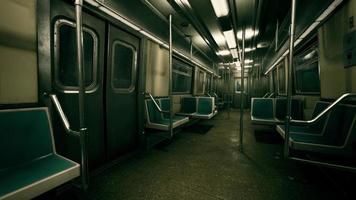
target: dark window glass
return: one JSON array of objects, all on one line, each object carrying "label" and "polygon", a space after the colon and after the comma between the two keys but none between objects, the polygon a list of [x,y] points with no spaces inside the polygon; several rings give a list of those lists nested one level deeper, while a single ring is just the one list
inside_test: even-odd
[{"label": "dark window glass", "polygon": [[278,64],[277,68],[278,66],[278,93],[281,94],[285,94],[286,92],[286,86],[285,79],[286,81],[285,77],[286,78],[284,60],[283,60]]},{"label": "dark window glass", "polygon": [[197,88],[196,93],[199,94],[203,94],[204,92],[204,72],[200,70],[198,71],[197,82]]},{"label": "dark window glass", "polygon": [[320,81],[319,77],[318,58],[318,54],[317,47],[314,43],[314,45],[304,52],[299,55],[296,56],[295,59],[294,73],[295,77],[295,89],[297,94],[308,93],[312,93],[319,94],[320,92]]},{"label": "dark window glass", "polygon": [[191,93],[192,77],[192,67],[176,59],[173,59],[173,63],[172,84],[172,91],[175,93]]},{"label": "dark window glass", "polygon": [[205,89],[205,93],[209,93],[210,95],[211,90],[210,86],[211,88],[211,74],[207,74],[206,76]]},{"label": "dark window glass", "polygon": [[[78,72],[77,63],[76,40],[76,32],[74,27],[67,25],[61,25],[59,31],[59,55],[57,73],[57,77],[60,85],[70,87],[78,87]],[[92,35],[86,31],[84,31],[83,35],[84,53],[84,63],[85,79],[86,87],[94,83],[94,55],[94,39]]]},{"label": "dark window glass", "polygon": [[[241,78],[237,78],[236,80],[235,78],[235,92],[241,92],[242,88],[242,84],[241,80],[242,80]],[[247,92],[247,85],[248,83],[247,80],[248,82],[247,78],[244,78],[244,92]]]},{"label": "dark window glass", "polygon": [[277,91],[278,87],[277,89],[277,69],[275,68],[272,73],[273,79],[273,89],[274,93],[277,93],[278,89]]},{"label": "dark window glass", "polygon": [[118,89],[129,89],[134,86],[133,85],[133,76],[135,68],[135,58],[136,60],[135,52],[134,48],[127,44],[117,41],[113,43],[113,47],[112,80],[112,84],[113,88]]}]

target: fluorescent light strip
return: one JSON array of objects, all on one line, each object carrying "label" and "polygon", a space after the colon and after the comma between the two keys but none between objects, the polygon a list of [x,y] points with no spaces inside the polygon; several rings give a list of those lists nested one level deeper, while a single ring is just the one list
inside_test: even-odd
[{"label": "fluorescent light strip", "polygon": [[[315,22],[310,25],[306,30],[294,43],[294,47],[295,47],[315,29],[317,28],[319,24],[333,12],[343,1],[344,0],[334,0],[330,5],[315,21]],[[265,73],[266,76],[289,52],[289,50],[286,50],[282,56],[270,67],[268,69]]]},{"label": "fluorescent light strip", "polygon": [[222,56],[226,56],[231,54],[229,50],[221,50],[219,51],[215,54]]},{"label": "fluorescent light strip", "polygon": [[[85,0],[87,3],[95,7],[96,7],[105,13],[109,15],[118,20],[126,25],[139,32],[144,36],[149,39],[163,46],[164,48],[169,49],[169,45],[162,40],[158,37],[154,36],[154,35],[143,30],[138,26],[137,26],[128,20],[119,15],[118,13],[107,6],[104,3],[93,0]],[[173,52],[179,55],[188,60],[191,60],[192,63],[205,70],[210,73],[217,75],[216,72],[215,72],[204,66],[198,62],[193,60],[187,56],[181,53],[177,50],[173,48]]]},{"label": "fluorescent light strip", "polygon": [[227,42],[229,49],[233,49],[236,48],[236,42],[234,32],[233,30],[228,30],[230,31],[224,31],[223,33]]},{"label": "fluorescent light strip", "polygon": [[211,3],[213,7],[215,13],[217,17],[223,17],[228,15],[229,13],[229,7],[227,1],[228,0],[211,0]]},{"label": "fluorescent light strip", "polygon": [[233,57],[234,58],[238,58],[238,53],[236,47],[235,49],[231,49],[231,53]]}]

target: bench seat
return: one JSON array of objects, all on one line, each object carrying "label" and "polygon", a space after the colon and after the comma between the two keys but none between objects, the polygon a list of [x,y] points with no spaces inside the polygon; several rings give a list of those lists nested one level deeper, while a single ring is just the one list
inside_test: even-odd
[{"label": "bench seat", "polygon": [[187,116],[191,118],[200,119],[210,119],[215,116],[218,112],[215,108],[214,97],[183,97],[181,100],[181,112],[177,113],[179,115]]},{"label": "bench seat", "polygon": [[[169,128],[170,124],[169,113],[161,113],[156,107],[151,99],[146,99],[145,103],[146,109],[146,115],[147,119],[146,128],[148,128],[165,131],[169,131],[170,127]],[[173,129],[181,126],[188,122],[189,122],[189,118],[184,116],[173,115],[172,117],[173,123]],[[157,104],[164,110],[169,110],[170,103],[170,99],[168,98],[162,98],[157,100]]]},{"label": "bench seat", "polygon": [[0,199],[26,199],[34,197],[51,189],[57,186],[67,182],[76,177],[80,175],[79,165],[61,156],[53,154],[38,159],[22,165],[0,171]]},{"label": "bench seat", "polygon": [[[355,155],[353,148],[353,146],[356,140],[356,107],[351,105],[339,105],[329,112],[326,120],[320,119],[326,124],[322,127],[312,129],[306,126],[303,127],[293,126],[290,127],[290,134],[289,143],[291,148],[297,150],[308,151],[335,155],[346,156]],[[285,127],[282,125],[277,126],[277,130],[284,139],[285,137]]]},{"label": "bench seat", "polygon": [[28,109],[0,110],[0,152],[2,152],[0,159],[0,200],[9,199],[31,199],[60,185],[79,176],[80,174],[80,165],[57,154],[55,148],[53,136],[47,108],[32,108]]}]

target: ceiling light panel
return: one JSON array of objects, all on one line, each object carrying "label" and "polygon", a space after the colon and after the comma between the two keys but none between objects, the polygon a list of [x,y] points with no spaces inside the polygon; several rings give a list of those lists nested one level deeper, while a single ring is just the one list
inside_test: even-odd
[{"label": "ceiling light panel", "polygon": [[229,49],[233,49],[236,48],[236,42],[234,32],[233,30],[228,30],[230,31],[224,31],[223,33],[227,42]]},{"label": "ceiling light panel", "polygon": [[[247,28],[246,30],[245,28],[245,39],[248,40],[258,35],[259,34],[259,30],[255,29],[257,30],[255,30],[251,28]],[[240,40],[242,40],[242,30],[241,30],[237,32],[237,38]]]},{"label": "ceiling light panel", "polygon": [[217,17],[221,17],[228,16],[229,14],[229,8],[227,0],[211,0],[211,3],[213,7],[215,13]]},{"label": "ceiling light panel", "polygon": [[221,51],[217,52],[217,55],[223,56],[230,55],[230,51],[228,50],[219,50]]}]

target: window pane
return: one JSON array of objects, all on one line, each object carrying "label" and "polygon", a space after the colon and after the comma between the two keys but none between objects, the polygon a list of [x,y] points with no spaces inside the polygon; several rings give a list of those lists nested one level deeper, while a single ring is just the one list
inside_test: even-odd
[{"label": "window pane", "polygon": [[189,93],[191,92],[192,74],[192,67],[174,58],[173,61],[172,85],[172,91],[176,93]]},{"label": "window pane", "polygon": [[207,74],[206,76],[205,89],[205,93],[210,93],[210,89],[211,83],[210,85],[211,79],[211,74]]},{"label": "window pane", "polygon": [[[76,35],[75,28],[71,26],[67,25],[61,25],[59,32],[60,36],[59,43],[59,60],[57,71],[57,77],[59,82],[62,86],[77,87],[78,85],[78,74],[77,63],[76,40]],[[94,81],[94,77],[93,73],[94,67],[93,68],[94,62],[94,45],[94,38],[88,32],[84,31],[83,35],[84,53],[83,51],[84,56],[84,60],[85,80],[86,86],[91,85]]]},{"label": "window pane", "polygon": [[133,71],[135,67],[135,53],[134,48],[121,42],[114,42],[113,47],[113,53],[112,74],[112,84],[113,88],[120,89],[130,89],[133,85]]},{"label": "window pane", "polygon": [[204,72],[200,70],[199,69],[197,80],[197,91],[195,91],[199,94],[203,94],[204,92]]},{"label": "window pane", "polygon": [[272,92],[277,93],[277,69],[274,69],[273,72],[273,89],[274,91]]},{"label": "window pane", "polygon": [[320,93],[320,82],[319,77],[318,60],[318,56],[317,47],[318,46],[314,45],[303,53],[299,55],[296,56],[295,61],[295,85],[296,93],[316,93],[316,94]]},{"label": "window pane", "polygon": [[278,90],[279,94],[284,94],[286,93],[285,76],[285,70],[284,59],[278,66]]}]

